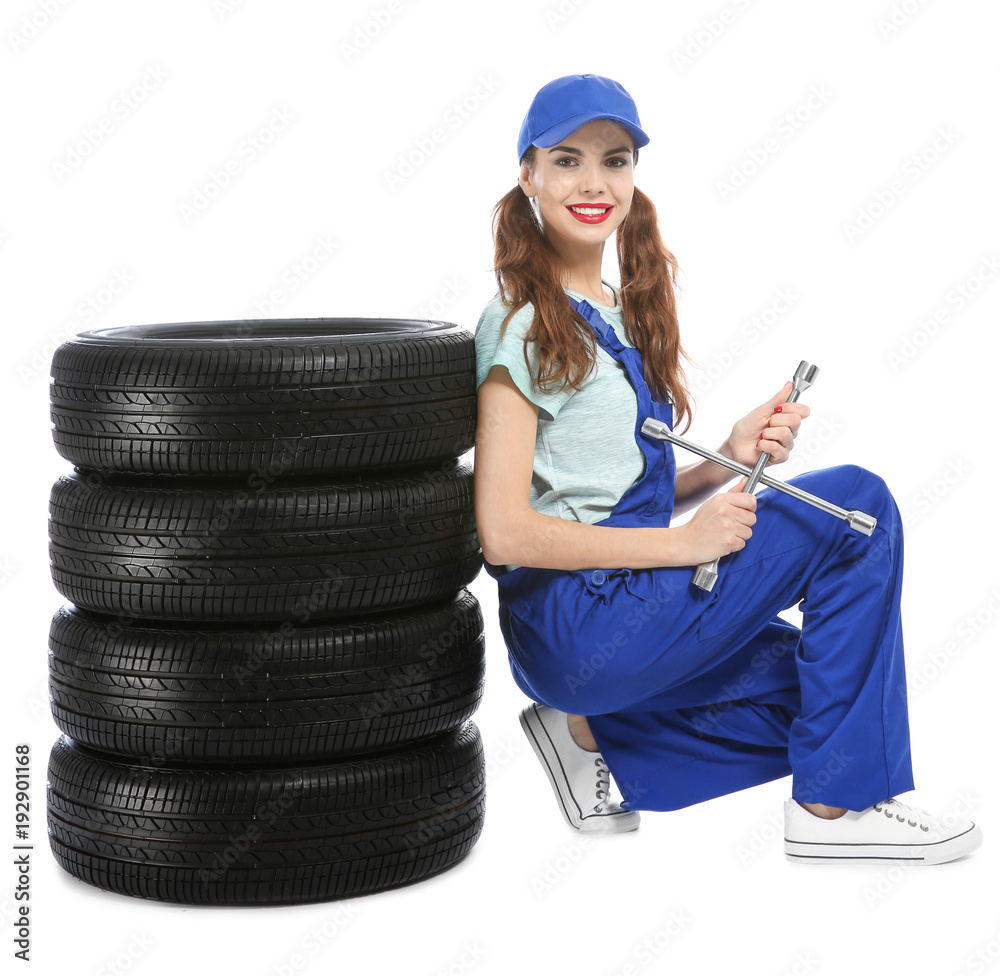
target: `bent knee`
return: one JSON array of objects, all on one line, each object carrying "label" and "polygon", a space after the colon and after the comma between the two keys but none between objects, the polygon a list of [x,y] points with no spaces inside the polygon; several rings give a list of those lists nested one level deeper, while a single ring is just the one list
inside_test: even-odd
[{"label": "bent knee", "polygon": [[790,479],[788,483],[802,488],[829,502],[848,510],[862,511],[877,518],[891,516],[899,518],[899,511],[890,489],[882,477],[869,469],[855,464],[842,464],[814,470],[794,479]]},{"label": "bent knee", "polygon": [[849,474],[852,486],[847,495],[846,501],[848,506],[865,510],[874,515],[895,512],[898,516],[898,507],[890,488],[881,476],[867,468],[857,465],[844,465],[845,472]]},{"label": "bent knee", "polygon": [[877,494],[883,494],[891,497],[891,492],[887,484],[881,476],[867,468],[859,465],[850,464],[841,466],[853,477],[855,489],[862,489]]}]

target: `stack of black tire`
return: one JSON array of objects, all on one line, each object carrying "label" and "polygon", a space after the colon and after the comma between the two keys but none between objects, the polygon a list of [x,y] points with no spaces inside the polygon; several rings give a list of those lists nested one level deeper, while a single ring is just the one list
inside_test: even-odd
[{"label": "stack of black tire", "polygon": [[462,459],[476,436],[474,336],[448,323],[384,319],[307,319],[133,326],[84,332],[56,349],[52,362],[51,412],[56,449],[76,468],[51,488],[49,530],[52,579],[69,603],[55,613],[50,630],[50,700],[60,735],[50,755],[46,796],[50,845],[58,863],[75,877],[110,891],[189,904],[268,904],[339,898],[406,884],[439,872],[466,855],[481,834],[484,809],[484,756],[478,729],[469,719],[481,699],[484,676],[483,617],[467,587],[483,566],[474,517],[472,463]]}]

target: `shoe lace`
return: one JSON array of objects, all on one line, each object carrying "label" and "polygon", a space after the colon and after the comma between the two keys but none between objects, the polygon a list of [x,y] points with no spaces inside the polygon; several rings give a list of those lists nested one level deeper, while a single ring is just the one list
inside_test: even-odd
[{"label": "shoe lace", "polygon": [[922,831],[929,831],[931,826],[938,826],[938,818],[921,808],[905,804],[894,798],[889,798],[873,805],[875,810],[881,812],[888,818],[894,817],[901,822],[905,821],[911,826],[919,826]]},{"label": "shoe lace", "polygon": [[598,813],[604,812],[609,800],[610,794],[610,772],[608,767],[602,756],[597,755],[594,761],[596,769],[596,795],[599,801],[595,808]]}]

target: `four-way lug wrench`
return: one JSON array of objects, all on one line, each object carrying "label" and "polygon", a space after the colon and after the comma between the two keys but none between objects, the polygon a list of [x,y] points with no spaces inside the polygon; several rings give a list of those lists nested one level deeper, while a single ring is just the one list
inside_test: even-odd
[{"label": "four-way lug wrench", "polygon": [[[761,474],[759,483],[778,490],[840,519],[846,521],[849,527],[867,536],[871,536],[877,524],[876,518],[856,510],[848,511],[819,497],[767,475]],[[677,435],[663,422],[650,417],[643,422],[641,429],[642,433],[668,441],[740,474],[749,476],[753,473],[751,469],[723,455],[695,444]]]},{"label": "four-way lug wrench", "polygon": [[[817,367],[801,360],[792,378],[793,388],[786,402],[791,403],[797,401],[802,393],[814,383],[819,371]],[[697,566],[692,582],[703,590],[712,591],[719,576],[719,557]],[[755,489],[771,456],[766,452],[761,452],[742,492],[751,493]]]}]

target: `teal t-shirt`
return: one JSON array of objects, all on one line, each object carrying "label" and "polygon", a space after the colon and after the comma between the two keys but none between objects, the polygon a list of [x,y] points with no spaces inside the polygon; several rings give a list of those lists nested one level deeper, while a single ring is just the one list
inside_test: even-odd
[{"label": "teal t-shirt", "polygon": [[[493,364],[506,367],[515,385],[539,410],[529,502],[537,512],[593,524],[607,518],[623,494],[644,473],[644,456],[636,442],[637,400],[625,369],[598,344],[596,369],[583,380],[579,392],[568,388],[552,393],[542,392],[535,382],[539,365],[537,343],[528,343],[530,373],[524,359],[523,339],[534,318],[534,305],[527,304],[511,318],[501,340],[500,326],[509,309],[497,294],[486,306],[476,327],[477,387],[485,380]],[[617,305],[611,307],[586,299],[613,328],[623,344],[631,346],[624,332],[619,291],[611,285]],[[567,288],[567,293],[578,301],[586,296]]]}]

